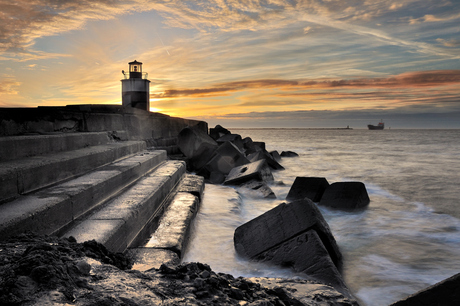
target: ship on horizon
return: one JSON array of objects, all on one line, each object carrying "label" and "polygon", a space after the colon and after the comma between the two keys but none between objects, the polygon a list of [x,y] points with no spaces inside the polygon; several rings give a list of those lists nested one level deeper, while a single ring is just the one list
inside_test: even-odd
[{"label": "ship on horizon", "polygon": [[369,130],[383,130],[384,128],[384,122],[382,120],[377,124],[379,125],[375,125],[369,124],[368,127]]}]

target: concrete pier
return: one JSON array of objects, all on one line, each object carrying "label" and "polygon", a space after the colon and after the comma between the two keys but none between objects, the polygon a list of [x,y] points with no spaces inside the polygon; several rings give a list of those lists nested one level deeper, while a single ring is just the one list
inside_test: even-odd
[{"label": "concrete pier", "polygon": [[[28,231],[65,237],[72,236],[79,242],[94,239],[113,251],[123,252],[133,247],[133,255],[142,259],[142,250],[162,249],[173,253],[180,259],[188,237],[188,228],[199,206],[204,186],[203,178],[186,173],[185,162],[168,159],[168,153],[177,151],[177,134],[187,126],[193,126],[207,132],[207,122],[184,119],[117,105],[75,105],[77,106],[28,108],[20,109],[0,109],[0,237],[5,238]],[[165,245],[144,246],[153,236]]]}]

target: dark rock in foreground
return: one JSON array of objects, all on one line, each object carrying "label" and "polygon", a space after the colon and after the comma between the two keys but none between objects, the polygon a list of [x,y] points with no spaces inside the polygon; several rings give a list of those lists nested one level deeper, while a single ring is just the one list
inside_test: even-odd
[{"label": "dark rock in foreground", "polygon": [[341,253],[327,223],[314,203],[307,199],[286,204],[287,203],[283,203],[237,228],[234,234],[234,242],[237,253],[248,258],[253,258],[283,242],[287,241],[295,237],[312,229],[316,231],[321,239],[336,266],[340,266],[342,257]]},{"label": "dark rock in foreground", "polygon": [[288,194],[286,198],[288,200],[298,200],[308,198],[314,202],[319,202],[323,196],[324,192],[329,185],[328,181],[324,178],[320,177],[296,177],[294,182],[290,189]]},{"label": "dark rock in foreground", "polygon": [[327,223],[314,203],[308,199],[287,203],[283,203],[237,228],[234,234],[234,243],[236,251],[239,255],[255,260],[267,262],[277,265],[291,268],[310,277],[331,285],[344,294],[351,296],[338,270],[341,265],[342,256]]},{"label": "dark rock in foreground", "polygon": [[460,273],[457,274],[434,285],[420,291],[404,299],[394,303],[390,306],[405,306],[434,305],[453,306],[460,305]]},{"label": "dark rock in foreground", "polygon": [[337,182],[330,185],[325,191],[323,195],[319,204],[333,208],[347,210],[352,210],[366,207],[370,201],[366,188],[364,184],[360,182]]},{"label": "dark rock in foreground", "polygon": [[179,265],[163,265],[158,269],[151,269],[144,272],[129,269],[129,258],[124,255],[111,253],[101,245],[93,242],[77,243],[71,240],[48,236],[39,236],[27,234],[0,243],[0,305],[75,305],[79,306],[100,305],[187,305],[191,306],[220,305],[358,305],[355,300],[344,296],[333,288],[324,284],[306,280],[296,280],[261,278],[236,278],[228,274],[214,272],[208,265],[200,263],[190,263]]}]

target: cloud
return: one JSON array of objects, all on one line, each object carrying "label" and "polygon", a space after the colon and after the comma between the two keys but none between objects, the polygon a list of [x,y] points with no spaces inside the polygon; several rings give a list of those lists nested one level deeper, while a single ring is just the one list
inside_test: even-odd
[{"label": "cloud", "polygon": [[439,38],[435,40],[437,41],[443,45],[447,47],[459,47],[460,45],[460,40],[456,39],[452,39],[448,40]]},{"label": "cloud", "polygon": [[[372,78],[350,79],[328,80],[292,80],[270,79],[253,80],[229,82],[217,84],[210,88],[178,89],[170,90],[166,90],[162,93],[157,94],[152,97],[156,98],[169,98],[189,96],[196,96],[200,97],[212,95],[212,96],[223,95],[233,92],[251,89],[259,89],[276,88],[284,90],[300,90],[319,89],[348,88],[408,88],[429,87],[453,85],[460,85],[460,70],[435,70],[433,71],[420,71],[403,73],[398,75],[385,78]],[[311,95],[311,93],[302,93],[294,92],[282,95],[288,96]],[[367,95],[370,93],[361,93],[361,95]],[[355,94],[360,96],[360,93]]]},{"label": "cloud", "polygon": [[0,95],[5,94],[11,95],[15,95],[18,94],[18,88],[21,84],[21,83],[12,79],[3,79],[5,80],[0,80]]}]

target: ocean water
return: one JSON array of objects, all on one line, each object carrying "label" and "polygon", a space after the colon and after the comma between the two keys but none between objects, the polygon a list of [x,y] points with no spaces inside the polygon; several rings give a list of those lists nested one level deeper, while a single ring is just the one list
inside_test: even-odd
[{"label": "ocean water", "polygon": [[460,141],[460,130],[386,130],[380,131],[358,130],[262,129],[230,129],[234,133],[250,137],[255,141],[265,141],[267,150],[296,151],[301,156],[294,158],[283,158],[281,163],[287,170],[273,172],[276,181],[270,185],[278,199],[257,199],[232,187],[207,184],[202,205],[193,226],[191,242],[183,260],[206,262],[216,271],[229,273],[235,276],[302,277],[289,270],[248,261],[236,256],[233,245],[233,235],[235,228],[283,202],[296,176],[309,176],[324,177],[331,183],[341,181],[360,181],[365,184],[371,201],[367,209],[357,212],[345,212],[319,207],[330,227],[344,256],[343,276],[349,288],[362,305],[388,305],[417,291],[460,272]]}]

